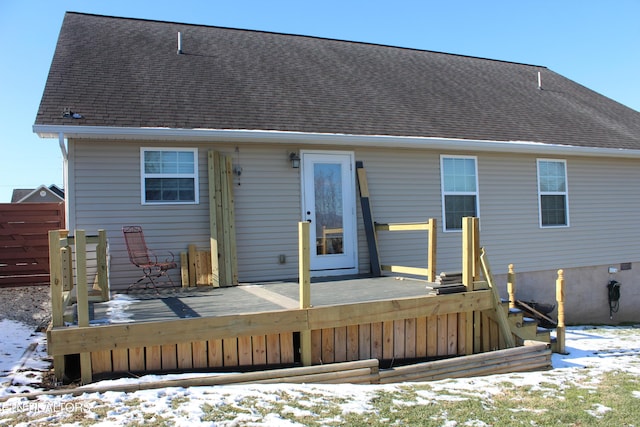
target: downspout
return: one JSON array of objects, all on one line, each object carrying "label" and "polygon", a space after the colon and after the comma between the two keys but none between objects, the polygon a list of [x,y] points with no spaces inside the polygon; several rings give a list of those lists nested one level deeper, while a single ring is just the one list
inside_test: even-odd
[{"label": "downspout", "polygon": [[65,202],[65,225],[66,229],[70,229],[70,207],[69,200],[71,195],[69,194],[68,169],[68,151],[67,147],[65,143],[64,132],[59,132],[58,136],[59,142],[59,146],[62,154],[63,160],[63,187],[65,194],[64,200]]},{"label": "downspout", "polygon": [[64,137],[64,133],[63,132],[59,132],[58,136],[60,149],[63,156],[63,160],[66,162],[68,159],[68,152],[65,143]]}]

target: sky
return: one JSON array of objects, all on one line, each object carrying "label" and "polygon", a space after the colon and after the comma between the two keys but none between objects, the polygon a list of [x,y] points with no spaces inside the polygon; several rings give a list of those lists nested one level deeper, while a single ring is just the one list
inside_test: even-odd
[{"label": "sky", "polygon": [[293,0],[178,0],[126,0],[64,0],[0,0],[0,148],[0,203],[10,203],[12,190],[55,184],[62,187],[62,157],[57,139],[40,139],[32,130],[64,14],[69,11],[305,35],[429,50],[544,66],[640,112],[640,0],[603,1],[599,0],[446,0],[329,0],[315,1]]}]

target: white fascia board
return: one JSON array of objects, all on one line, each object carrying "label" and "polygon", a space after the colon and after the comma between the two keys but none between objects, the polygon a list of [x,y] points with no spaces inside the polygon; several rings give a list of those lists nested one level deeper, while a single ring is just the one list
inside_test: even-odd
[{"label": "white fascia board", "polygon": [[196,141],[246,143],[264,143],[332,145],[359,147],[380,147],[433,149],[478,152],[526,153],[539,155],[544,154],[549,155],[640,158],[640,150],[574,146],[524,141],[502,141],[455,139],[451,138],[369,135],[332,134],[261,130],[190,129],[74,126],[53,125],[34,125],[32,130],[42,138],[58,138],[62,133],[66,138],[147,140]]}]

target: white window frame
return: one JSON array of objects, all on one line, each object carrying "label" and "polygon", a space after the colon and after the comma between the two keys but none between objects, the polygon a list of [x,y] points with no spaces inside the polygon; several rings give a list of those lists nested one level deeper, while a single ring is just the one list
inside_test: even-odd
[{"label": "white window frame", "polygon": [[[479,174],[477,156],[453,155],[440,155],[441,194],[442,216],[443,232],[461,232],[462,228],[447,229],[446,212],[446,208],[445,197],[449,195],[475,196],[475,205],[476,217],[480,217],[479,189],[478,176]],[[445,159],[457,159],[473,160],[475,168],[475,192],[449,191],[445,191],[445,186],[444,163]]]},{"label": "white window frame", "polygon": [[[536,169],[538,193],[539,221],[539,227],[544,229],[551,228],[566,228],[570,226],[569,203],[568,173],[567,168],[567,161],[563,159],[538,158],[536,164]],[[564,181],[565,187],[564,191],[542,191],[541,189],[540,162],[547,162],[562,163],[564,166]],[[565,214],[566,224],[550,225],[543,225],[542,216],[542,195],[560,195],[564,196]]]},{"label": "white window frame", "polygon": [[[152,206],[161,205],[190,205],[199,204],[199,190],[198,167],[198,148],[152,147],[141,147],[140,149],[141,201],[142,205],[148,205]],[[194,180],[194,201],[146,201],[146,187],[145,183],[147,178],[189,178]],[[154,151],[167,152],[192,152],[194,156],[194,169],[193,173],[177,173],[173,174],[163,173],[145,173],[145,153]]]}]

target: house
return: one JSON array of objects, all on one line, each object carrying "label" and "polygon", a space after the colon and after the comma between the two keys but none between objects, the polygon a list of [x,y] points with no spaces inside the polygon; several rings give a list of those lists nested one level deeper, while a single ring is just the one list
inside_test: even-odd
[{"label": "house", "polygon": [[64,191],[54,184],[53,184],[48,187],[42,185],[35,189],[13,189],[11,203],[29,203],[64,202]]},{"label": "house", "polygon": [[[421,50],[303,36],[76,13],[66,13],[33,130],[41,137],[59,140],[64,157],[68,229],[107,230],[110,245],[112,289],[125,289],[138,275],[128,260],[121,230],[124,225],[143,225],[149,246],[183,253],[190,243],[207,249],[210,239],[208,153],[213,150],[231,158],[238,281],[259,282],[297,277],[297,222],[311,220],[312,272],[317,276],[369,273],[370,263],[355,176],[355,161],[361,161],[366,169],[375,222],[417,222],[436,217],[438,224],[438,271],[460,271],[462,217],[479,216],[482,240],[498,278],[503,281],[509,264],[516,265],[518,299],[554,302],[556,270],[564,269],[566,281],[566,315],[569,323],[638,321],[640,254],[640,228],[634,219],[640,208],[640,114],[545,67]],[[395,237],[379,236],[380,256],[389,262],[421,267],[427,258],[425,238],[414,233]],[[622,283],[619,311],[611,314],[606,284],[613,279]],[[322,238],[323,226],[336,234]]]}]

